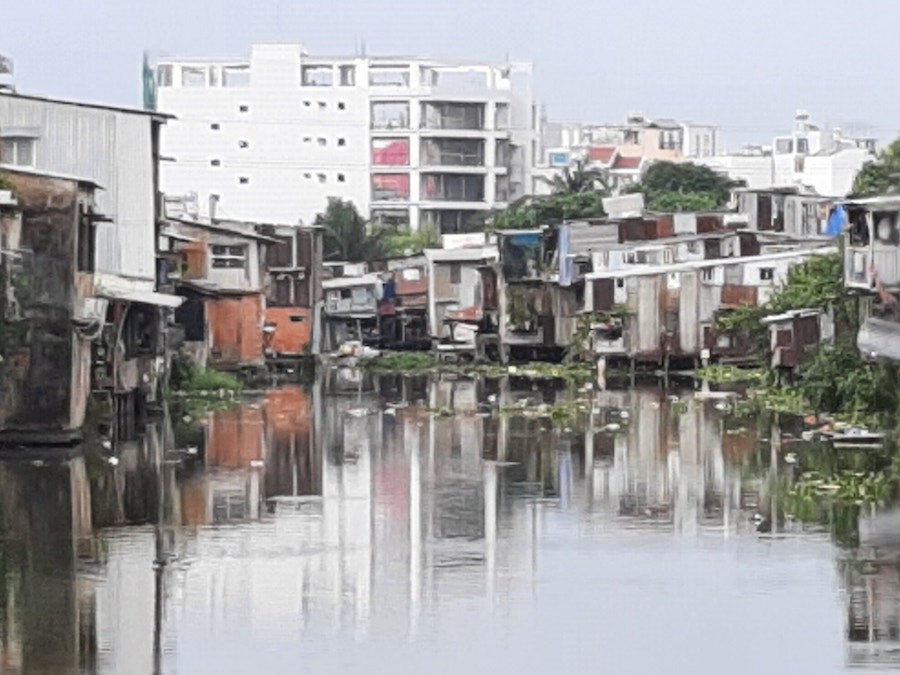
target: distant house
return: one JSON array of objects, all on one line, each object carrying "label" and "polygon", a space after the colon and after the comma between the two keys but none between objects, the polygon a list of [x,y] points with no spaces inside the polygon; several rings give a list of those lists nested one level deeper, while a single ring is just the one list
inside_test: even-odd
[{"label": "distant house", "polygon": [[156,250],[160,204],[158,178],[160,129],[171,117],[156,112],[26,95],[5,90],[0,92],[0,164],[25,170],[75,176],[104,187],[95,194],[95,209],[105,217],[94,222],[93,298],[105,300],[103,326],[95,342],[91,389],[112,406],[117,436],[126,438],[133,431],[137,417],[148,412],[148,404],[159,400],[167,369],[166,333],[170,309],[182,301],[168,293],[158,293]]},{"label": "distant house", "polygon": [[94,230],[96,226],[95,192],[99,187],[90,180],[38,172],[32,169],[2,168],[0,178],[12,189],[0,191],[0,340],[0,442],[45,444],[76,441],[80,436],[91,388],[91,339],[103,329],[107,302],[93,297],[95,258]]},{"label": "distant house", "polygon": [[900,362],[900,197],[892,195],[850,202],[846,206],[848,221],[844,237],[844,285],[849,291],[861,294],[864,319],[856,341],[860,351],[866,358],[885,358]]},{"label": "distant house", "polygon": [[319,352],[317,317],[322,300],[323,266],[323,230],[318,227],[307,227],[267,225],[258,227],[259,232],[276,240],[266,245],[265,268],[266,274],[265,351],[267,356],[272,358],[295,357]]},{"label": "distant house", "polygon": [[263,367],[265,360],[264,339],[265,305],[265,245],[280,243],[277,239],[259,234],[253,224],[226,221],[204,222],[169,218],[161,237],[170,240],[169,246],[180,261],[167,279],[187,301],[176,311],[175,321],[183,330],[183,350],[202,366],[208,364],[223,368]]},{"label": "distant house", "polygon": [[834,335],[833,320],[829,314],[818,308],[790,310],[782,314],[766,316],[762,322],[768,327],[770,338],[771,367],[776,370],[791,373],[808,361],[810,354],[810,350],[818,344],[831,341]]},{"label": "distant house", "polygon": [[384,291],[380,306],[382,347],[392,349],[427,349],[431,346],[428,334],[427,316],[428,310],[428,278],[426,261],[423,255],[410,258],[388,262],[388,280],[384,285]]},{"label": "distant house", "polygon": [[378,346],[381,340],[381,318],[379,304],[383,295],[383,281],[379,273],[364,273],[359,275],[351,274],[323,280],[323,351],[332,352],[349,342],[356,342],[368,346]]},{"label": "distant house", "polygon": [[427,262],[428,290],[428,331],[438,353],[464,353],[473,356],[478,347],[477,336],[484,320],[486,307],[494,307],[496,302],[496,289],[485,285],[482,280],[481,267],[498,259],[497,246],[483,244],[458,248],[426,249],[424,253]]}]

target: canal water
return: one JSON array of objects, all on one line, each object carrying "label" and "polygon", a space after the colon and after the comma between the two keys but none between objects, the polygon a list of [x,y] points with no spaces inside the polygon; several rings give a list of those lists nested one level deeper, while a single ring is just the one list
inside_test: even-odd
[{"label": "canal water", "polygon": [[346,369],[327,372],[313,385],[281,387],[227,409],[207,411],[181,405],[131,439],[92,438],[68,457],[7,455],[0,463],[0,672],[5,673],[645,673],[842,673],[862,665],[880,672],[900,665],[900,519],[862,503],[824,507],[804,502],[795,485],[802,472],[840,462],[831,450],[800,441],[795,430],[739,411],[734,402],[701,392],[653,387],[590,393],[514,379],[376,377]]}]

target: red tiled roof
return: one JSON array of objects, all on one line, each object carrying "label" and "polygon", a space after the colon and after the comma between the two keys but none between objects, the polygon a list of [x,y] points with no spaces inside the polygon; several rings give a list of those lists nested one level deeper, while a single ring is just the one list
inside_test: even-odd
[{"label": "red tiled roof", "polygon": [[635,170],[639,168],[643,160],[643,157],[628,157],[618,156],[613,164],[612,169]]},{"label": "red tiled roof", "polygon": [[588,150],[588,156],[590,161],[605,164],[609,164],[616,154],[616,146],[591,146]]}]

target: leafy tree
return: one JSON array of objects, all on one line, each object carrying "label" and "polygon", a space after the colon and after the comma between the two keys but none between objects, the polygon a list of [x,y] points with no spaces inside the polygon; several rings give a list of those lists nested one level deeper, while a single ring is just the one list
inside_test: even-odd
[{"label": "leafy tree", "polygon": [[395,257],[420,254],[425,248],[441,247],[441,238],[439,233],[433,228],[422,226],[417,232],[400,232],[391,234],[385,237],[385,251],[388,256]]},{"label": "leafy tree", "polygon": [[528,196],[512,204],[506,209],[496,214],[493,219],[493,227],[497,229],[520,229],[537,227],[544,224],[559,222],[569,219],[592,218],[605,216],[602,204],[603,194],[598,192],[557,193],[549,196]]},{"label": "leafy tree", "polygon": [[843,286],[843,268],[840,254],[811,257],[792,268],[787,280],[763,306],[747,305],[722,316],[716,325],[719,329],[742,333],[756,339],[762,350],[768,345],[768,329],[760,322],[764,316],[805,308],[833,309],[836,326],[835,343],[819,345],[811,351],[809,360],[801,369],[796,388],[816,410],[857,414],[865,413],[896,412],[900,403],[900,383],[897,366],[863,361],[855,342],[858,326],[858,311],[855,299],[846,295]]},{"label": "leafy tree", "polygon": [[733,188],[743,185],[743,181],[736,181],[724,176],[705,166],[688,162],[678,163],[667,161],[660,161],[652,163],[640,182],[631,188],[630,192],[643,192],[648,209],[660,211],[685,211],[710,210],[723,206],[728,202]]},{"label": "leafy tree", "polygon": [[324,227],[325,232],[324,243],[324,255],[326,259],[357,262],[380,258],[384,256],[386,233],[379,231],[372,231],[355,207],[354,203],[330,196],[325,212],[316,216],[315,224]]},{"label": "leafy tree", "polygon": [[878,158],[865,164],[855,178],[853,186],[853,194],[859,196],[868,196],[880,194],[897,189],[900,172],[900,139],[898,139],[879,154]]}]

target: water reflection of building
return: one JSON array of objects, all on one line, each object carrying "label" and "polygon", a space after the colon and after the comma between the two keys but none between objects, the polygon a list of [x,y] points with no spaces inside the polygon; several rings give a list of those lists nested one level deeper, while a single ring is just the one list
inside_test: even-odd
[{"label": "water reflection of building", "polygon": [[91,531],[90,500],[84,459],[54,462],[8,461],[0,462],[0,591],[0,669],[3,673],[60,672],[92,672],[97,658],[97,628],[95,622],[95,600],[90,583],[76,575],[79,544]]},{"label": "water reflection of building", "polygon": [[[641,523],[689,534],[701,526],[730,527],[742,487],[740,472],[723,450],[722,418],[714,403],[687,395],[675,403],[656,390],[580,394],[511,378],[491,380],[443,377],[427,381],[368,380],[356,389],[333,388],[334,379],[324,378],[311,390],[287,388],[205,417],[194,462],[182,461],[166,429],[152,429],[139,441],[119,444],[119,465],[91,465],[93,524],[108,527],[92,539],[89,569],[98,670],[110,672],[151,672],[161,650],[174,672],[202,670],[198,641],[207,646],[230,636],[249,636],[262,627],[269,641],[315,640],[388,627],[397,634],[416,632],[454,603],[482,603],[492,611],[502,611],[509,599],[534,584],[542,561],[542,539],[556,536],[559,527],[629,528]],[[142,527],[117,527],[127,523],[149,523]]]},{"label": "water reflection of building", "polygon": [[666,524],[683,533],[693,532],[700,526],[731,527],[740,506],[741,473],[725,460],[723,453],[723,419],[713,401],[690,396],[670,401],[658,390],[635,390],[627,392],[602,392],[594,402],[587,442],[587,454],[592,458],[593,470],[588,480],[594,505],[620,516],[630,516],[646,523]]},{"label": "water reflection of building", "polygon": [[847,614],[846,618],[847,662],[854,666],[866,666],[889,665],[895,668],[900,666],[900,510],[861,517],[859,525],[860,545],[858,551],[847,551],[839,563],[842,573]]}]

